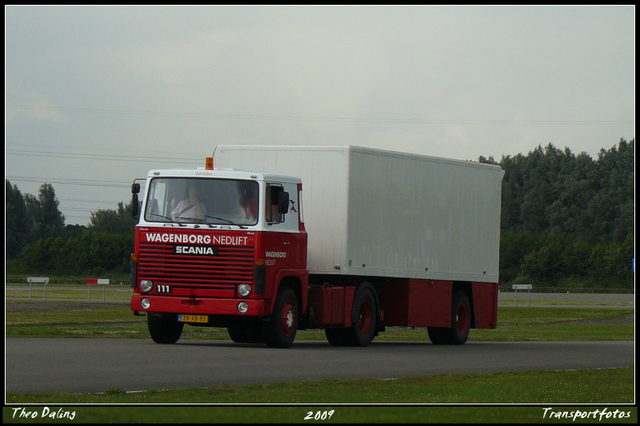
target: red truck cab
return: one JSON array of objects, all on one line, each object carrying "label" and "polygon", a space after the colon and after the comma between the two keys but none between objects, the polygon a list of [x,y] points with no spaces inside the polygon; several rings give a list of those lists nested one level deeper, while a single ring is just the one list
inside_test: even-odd
[{"label": "red truck cab", "polygon": [[138,225],[135,232],[135,251],[132,256],[132,285],[134,292],[130,308],[136,313],[147,315],[150,336],[158,343],[173,343],[179,339],[184,324],[227,328],[232,339],[239,342],[267,342],[270,346],[289,347],[295,337],[300,315],[306,314],[308,279],[306,252],[307,238],[302,215],[300,179],[279,175],[226,170],[152,170],[148,176]]}]

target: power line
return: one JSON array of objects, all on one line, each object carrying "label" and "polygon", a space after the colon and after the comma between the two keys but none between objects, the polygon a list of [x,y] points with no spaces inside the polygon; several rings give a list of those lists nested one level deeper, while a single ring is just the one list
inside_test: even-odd
[{"label": "power line", "polygon": [[431,119],[409,118],[371,118],[312,116],[286,116],[227,114],[193,113],[168,112],[164,111],[144,111],[112,109],[62,107],[53,107],[30,105],[5,105],[9,109],[59,111],[75,113],[115,114],[128,115],[139,115],[169,117],[203,118],[224,119],[251,120],[296,121],[325,122],[359,122],[417,124],[479,124],[483,125],[506,124],[559,125],[610,125],[633,124],[635,120],[522,120],[488,119],[475,120],[471,119]]},{"label": "power line", "polygon": [[15,155],[20,155],[42,157],[70,158],[77,159],[113,160],[122,161],[140,162],[145,160],[152,161],[169,161],[173,163],[187,163],[192,164],[195,162],[202,162],[202,159],[190,158],[175,158],[140,156],[126,156],[120,155],[98,154],[67,153],[63,153],[50,151],[47,152],[41,151],[17,150],[7,149],[4,153]]},{"label": "power line", "polygon": [[43,183],[76,185],[121,188],[129,188],[132,184],[128,182],[105,181],[99,180],[84,180],[76,179],[54,178],[23,176],[6,176],[7,180],[23,182],[28,182]]}]

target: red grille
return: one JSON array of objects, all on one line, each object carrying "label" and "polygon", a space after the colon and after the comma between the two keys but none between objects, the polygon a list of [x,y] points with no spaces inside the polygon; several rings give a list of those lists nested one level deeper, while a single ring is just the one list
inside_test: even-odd
[{"label": "red grille", "polygon": [[[254,247],[218,246],[216,255],[173,254],[173,244],[157,243],[140,243],[138,270],[138,278],[151,280],[155,283],[154,290],[160,285],[166,285],[174,289],[173,293],[185,294],[184,290],[192,289],[186,295],[229,296],[228,291],[234,291],[237,285],[243,283],[253,284],[254,274]],[[196,290],[213,290],[215,293],[203,293]],[[226,294],[217,294],[222,291]]]}]

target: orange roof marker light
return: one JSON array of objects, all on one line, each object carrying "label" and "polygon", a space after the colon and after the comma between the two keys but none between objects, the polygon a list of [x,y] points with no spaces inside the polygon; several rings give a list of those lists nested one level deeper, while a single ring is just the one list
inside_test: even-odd
[{"label": "orange roof marker light", "polygon": [[206,157],[205,169],[208,170],[212,170],[214,169],[213,164],[213,157]]}]

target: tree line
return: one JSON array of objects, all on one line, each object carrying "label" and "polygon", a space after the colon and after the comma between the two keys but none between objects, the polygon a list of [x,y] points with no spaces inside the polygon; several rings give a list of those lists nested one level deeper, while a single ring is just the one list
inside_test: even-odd
[{"label": "tree line", "polygon": [[504,156],[498,163],[492,158],[480,157],[479,161],[499,165],[505,171],[502,190],[500,277],[502,282],[533,282],[544,285],[556,286],[616,287],[633,288],[634,228],[635,203],[634,194],[634,140],[627,142],[622,138],[617,145],[607,150],[601,149],[596,159],[583,152],[576,155],[567,148],[561,150],[550,144],[545,147],[539,146],[526,155]]},{"label": "tree line", "polygon": [[129,273],[129,262],[134,243],[134,231],[137,220],[132,218],[132,206],[119,202],[116,210],[102,209],[92,212],[88,226],[76,225],[64,225],[65,219],[59,210],[59,202],[51,185],[46,183],[41,186],[37,198],[27,193],[23,196],[17,187],[6,180],[6,256],[7,274],[49,274],[61,276],[81,276],[106,273],[121,276]]},{"label": "tree line", "polygon": [[[538,285],[555,286],[616,287],[633,288],[632,259],[634,255],[634,141],[621,141],[608,150],[602,149],[595,160],[583,152],[576,155],[567,148],[561,150],[551,144],[537,147],[526,155],[504,156],[499,162],[492,158],[479,157],[480,162],[500,165],[504,172],[502,195],[500,278],[502,283],[533,282]],[[49,184],[42,185],[38,197],[28,194],[22,195],[16,186],[6,180],[6,249],[7,269],[15,273],[41,273],[71,275],[96,274],[109,272],[127,274],[130,254],[133,250],[135,221],[131,214],[131,206],[120,202],[115,210],[100,210],[93,212],[88,226],[66,226],[53,187]]]}]

